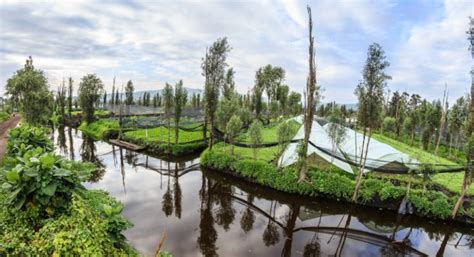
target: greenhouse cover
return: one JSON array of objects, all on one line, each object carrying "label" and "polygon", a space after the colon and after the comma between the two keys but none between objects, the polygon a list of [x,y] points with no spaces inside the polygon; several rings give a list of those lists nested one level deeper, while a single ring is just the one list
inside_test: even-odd
[{"label": "greenhouse cover", "polygon": [[[360,163],[360,156],[362,148],[363,136],[362,134],[346,127],[346,135],[344,140],[339,146],[334,148],[330,137],[327,130],[331,124],[329,123],[322,126],[316,121],[313,121],[310,137],[310,140],[317,148],[310,144],[308,145],[307,156],[315,154],[328,162],[349,173],[354,173],[354,168],[357,169],[357,167],[352,167],[349,163]],[[380,142],[373,138],[371,138],[368,151],[365,172],[367,172],[374,168],[381,168],[384,166],[399,166],[408,169],[415,166],[418,162],[414,159],[386,144]],[[297,147],[299,143],[290,143],[286,148],[279,160],[279,166],[284,167],[295,163],[298,159]],[[304,138],[304,126],[301,127],[293,139],[299,140]],[[301,115],[290,119],[302,124],[303,122],[303,117]]]}]

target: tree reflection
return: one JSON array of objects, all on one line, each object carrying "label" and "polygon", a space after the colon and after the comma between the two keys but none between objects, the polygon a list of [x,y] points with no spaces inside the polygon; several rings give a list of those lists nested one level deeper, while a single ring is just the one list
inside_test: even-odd
[{"label": "tree reflection", "polygon": [[216,184],[216,188],[215,190],[219,193],[216,196],[219,206],[217,210],[216,217],[216,223],[224,228],[225,231],[228,231],[229,227],[233,223],[235,216],[235,211],[232,205],[232,198],[233,190],[231,185]]},{"label": "tree reflection", "polygon": [[91,138],[83,134],[83,139],[81,147],[81,157],[83,161],[87,161],[95,164],[97,168],[94,171],[91,175],[88,181],[92,182],[96,182],[100,180],[101,180],[105,173],[105,166],[99,158],[97,158],[96,153],[96,148],[95,141]]},{"label": "tree reflection", "polygon": [[303,257],[318,257],[320,256],[321,248],[319,239],[317,235],[317,233],[316,232],[311,241],[306,244],[303,251]]},{"label": "tree reflection", "polygon": [[69,147],[70,159],[73,160],[75,159],[74,149],[72,133],[72,127],[68,127],[68,131]]},{"label": "tree reflection", "polygon": [[66,140],[64,126],[59,126],[58,128],[58,132],[57,143],[59,147],[59,150],[66,155],[68,154],[68,149],[66,144]]},{"label": "tree reflection", "polygon": [[173,198],[172,193],[170,187],[170,177],[168,176],[167,190],[166,191],[163,195],[162,204],[162,211],[166,214],[164,215],[169,216],[172,214],[173,210]]},{"label": "tree reflection", "polygon": [[127,150],[125,152],[125,158],[127,162],[127,164],[131,165],[132,166],[136,166],[136,164],[138,160],[138,158],[136,152],[131,151]]},{"label": "tree reflection", "polygon": [[287,257],[291,256],[293,237],[295,227],[297,218],[299,215],[301,206],[298,204],[292,204],[288,206],[290,209],[288,215],[286,215],[287,220],[286,225],[284,229],[284,231],[286,238],[284,246],[282,250],[282,252],[281,256]]},{"label": "tree reflection", "polygon": [[246,208],[242,216],[240,223],[242,230],[246,233],[248,233],[253,227],[253,225],[255,221],[255,216],[254,212],[250,209],[250,205],[253,204],[254,196],[250,194],[248,194],[247,197],[247,202],[249,203]]},{"label": "tree reflection", "polygon": [[178,164],[178,163],[175,164],[174,179],[173,188],[174,196],[175,216],[180,219],[181,217],[182,207],[181,202],[182,204],[182,195],[181,188],[179,183]]},{"label": "tree reflection", "polygon": [[213,184],[211,180],[207,180],[203,175],[202,180],[202,186],[200,190],[201,205],[200,212],[200,222],[199,226],[200,232],[197,241],[199,247],[203,255],[207,257],[211,257],[218,256],[217,251],[216,242],[218,237],[217,232],[214,227],[214,219],[212,211],[213,207],[213,200],[211,194]]}]

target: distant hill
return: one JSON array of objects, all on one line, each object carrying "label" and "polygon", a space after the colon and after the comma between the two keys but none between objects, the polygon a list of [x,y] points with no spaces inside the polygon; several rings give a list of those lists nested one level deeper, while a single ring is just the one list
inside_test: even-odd
[{"label": "distant hill", "polygon": [[[159,89],[157,90],[153,90],[135,91],[134,94],[134,100],[137,100],[142,97],[145,92],[150,93],[151,97],[152,97],[158,93],[162,94],[163,89]],[[188,95],[188,99],[189,101],[194,93],[197,94],[195,95],[200,94],[201,96],[201,100],[203,96],[203,91],[202,89],[190,88],[185,87],[186,91],[187,90]],[[111,100],[111,94],[107,94],[107,99]],[[122,96],[123,99],[126,96]],[[119,94],[119,96],[121,95],[123,94]]]}]

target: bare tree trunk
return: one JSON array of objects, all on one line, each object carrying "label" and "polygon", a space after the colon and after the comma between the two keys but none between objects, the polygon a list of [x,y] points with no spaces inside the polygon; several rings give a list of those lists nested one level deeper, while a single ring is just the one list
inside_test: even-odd
[{"label": "bare tree trunk", "polygon": [[443,98],[443,107],[441,118],[439,131],[436,144],[435,150],[434,154],[437,155],[438,150],[442,135],[443,135],[444,131],[445,124],[446,120],[446,116],[448,107],[446,89],[447,91],[447,84],[445,87]]},{"label": "bare tree trunk", "polygon": [[304,118],[304,148],[306,152],[302,155],[301,164],[301,168],[298,182],[302,182],[306,179],[307,167],[307,161],[306,161],[308,145],[312,126],[315,104],[316,80],[316,74],[314,46],[314,38],[312,34],[312,21],[311,10],[308,5],[307,9],[309,17],[309,72],[306,89],[307,93],[306,98],[307,96]]}]

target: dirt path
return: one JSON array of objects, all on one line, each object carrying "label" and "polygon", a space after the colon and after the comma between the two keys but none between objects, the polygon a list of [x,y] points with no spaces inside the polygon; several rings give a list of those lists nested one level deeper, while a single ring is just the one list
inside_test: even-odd
[{"label": "dirt path", "polygon": [[12,117],[8,120],[0,124],[0,160],[4,158],[3,157],[5,153],[7,144],[7,140],[8,130],[11,128],[15,127],[18,123],[20,121],[21,117],[17,115],[14,116],[16,117]]}]

